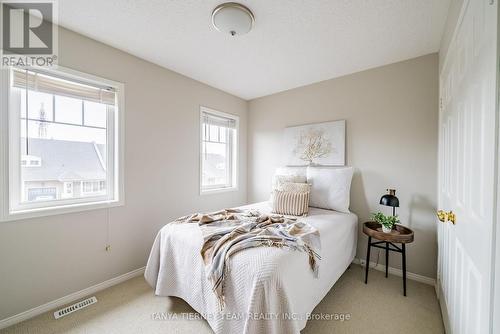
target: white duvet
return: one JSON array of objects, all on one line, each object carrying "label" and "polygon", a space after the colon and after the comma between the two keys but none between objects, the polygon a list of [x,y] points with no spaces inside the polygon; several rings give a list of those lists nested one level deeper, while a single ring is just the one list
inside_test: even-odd
[{"label": "white duvet", "polygon": [[[155,289],[155,293],[160,296],[175,296],[184,299],[191,307],[204,316],[215,333],[240,333],[244,334],[271,333],[299,333],[305,326],[309,315],[315,307],[323,298],[354,259],[357,240],[357,215],[314,208],[310,208],[309,216],[302,218],[319,230],[322,248],[320,254],[322,258],[319,262],[319,278],[314,278],[309,266],[307,254],[278,248],[262,247],[248,249],[231,256],[229,264],[229,272],[225,279],[225,308],[220,312],[217,299],[205,274],[205,268],[200,253],[202,242],[201,232],[196,224],[169,224],[161,229],[154,242],[145,272],[146,281]],[[271,212],[267,201],[242,207],[256,209],[264,213]]]}]

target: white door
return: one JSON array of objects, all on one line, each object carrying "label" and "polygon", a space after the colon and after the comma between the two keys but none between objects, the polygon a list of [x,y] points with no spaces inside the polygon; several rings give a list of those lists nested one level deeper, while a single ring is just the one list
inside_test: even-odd
[{"label": "white door", "polygon": [[439,222],[438,233],[439,254],[438,263],[438,292],[447,334],[491,333],[492,241],[495,209],[494,194],[496,190],[495,168],[496,148],[496,114],[497,0],[464,0],[461,16],[440,73],[439,164],[438,209],[454,213],[456,218],[455,225],[451,222]]}]

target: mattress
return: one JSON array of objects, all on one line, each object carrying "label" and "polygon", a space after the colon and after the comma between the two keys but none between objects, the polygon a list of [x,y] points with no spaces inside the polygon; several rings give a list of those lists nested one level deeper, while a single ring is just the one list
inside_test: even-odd
[{"label": "mattress", "polygon": [[[319,264],[319,278],[314,278],[305,253],[270,247],[259,247],[241,251],[230,258],[228,274],[225,281],[225,308],[221,311],[218,306],[217,299],[205,275],[204,265],[200,253],[202,242],[201,232],[196,224],[168,224],[160,230],[154,242],[145,272],[146,281],[155,289],[155,293],[160,296],[175,296],[183,299],[205,318],[215,333],[298,333],[304,328],[309,317],[315,306],[320,302],[351,263],[355,256],[357,241],[357,216],[351,213],[347,214],[324,209],[310,208],[309,216],[300,218],[318,229],[322,246],[320,253],[322,258]],[[246,209],[256,209],[263,213],[270,213],[271,209],[267,201],[240,207]]]}]

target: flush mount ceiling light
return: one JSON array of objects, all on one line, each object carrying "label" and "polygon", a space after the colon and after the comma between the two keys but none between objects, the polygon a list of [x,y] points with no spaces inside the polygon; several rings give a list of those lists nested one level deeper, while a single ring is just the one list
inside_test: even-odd
[{"label": "flush mount ceiling light", "polygon": [[245,6],[234,2],[228,2],[219,5],[212,11],[212,24],[218,31],[229,34],[233,36],[245,34],[251,30],[254,24],[255,20],[253,13]]}]

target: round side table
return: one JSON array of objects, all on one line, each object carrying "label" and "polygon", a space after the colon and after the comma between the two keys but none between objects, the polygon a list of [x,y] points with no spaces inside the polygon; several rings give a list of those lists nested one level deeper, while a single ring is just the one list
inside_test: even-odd
[{"label": "round side table", "polygon": [[[369,267],[370,253],[371,247],[385,249],[386,269],[385,277],[388,277],[388,272],[389,252],[392,251],[397,252],[402,254],[403,287],[404,292],[404,296],[406,296],[406,244],[414,241],[414,232],[409,228],[402,225],[396,224],[390,233],[384,233],[380,224],[372,221],[363,223],[363,233],[368,236],[368,242],[366,262],[365,284],[367,284]],[[373,238],[379,241],[372,242],[372,238]],[[402,244],[399,248],[395,243]]]}]

